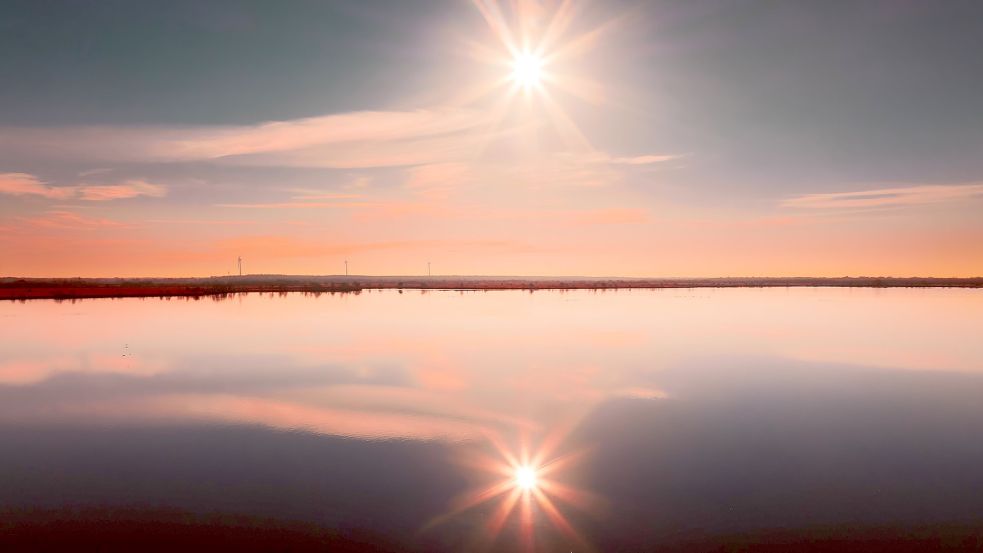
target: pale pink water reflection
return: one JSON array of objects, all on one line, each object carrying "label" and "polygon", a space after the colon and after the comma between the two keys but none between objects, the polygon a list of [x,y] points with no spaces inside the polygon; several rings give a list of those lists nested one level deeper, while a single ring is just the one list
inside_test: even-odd
[{"label": "pale pink water reflection", "polygon": [[130,382],[124,391],[92,397],[81,392],[47,396],[43,403],[0,406],[0,417],[17,420],[66,417],[112,423],[188,420],[245,423],[367,438],[472,439],[490,431],[545,430],[561,421],[582,417],[608,398],[684,399],[707,376],[694,373],[685,387],[660,382],[660,371],[691,361],[719,357],[774,358],[897,370],[983,372],[983,294],[976,290],[854,289],[701,289],[600,292],[460,292],[372,291],[356,295],[288,296],[246,295],[222,301],[135,299],[0,304],[5,329],[0,364],[0,384],[31,387],[55,379],[117,376]]}]

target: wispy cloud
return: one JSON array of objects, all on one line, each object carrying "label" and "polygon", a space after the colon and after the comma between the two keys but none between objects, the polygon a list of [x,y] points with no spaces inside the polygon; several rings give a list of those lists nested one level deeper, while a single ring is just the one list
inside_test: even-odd
[{"label": "wispy cloud", "polygon": [[[434,107],[409,111],[360,111],[246,125],[138,126],[0,127],[0,149],[6,156],[70,160],[104,164],[116,162],[140,163],[215,161],[239,165],[326,168],[427,167],[417,174],[410,175],[411,187],[434,188],[427,181],[461,178],[461,163],[479,158],[492,141],[519,133],[533,124],[525,123],[501,129],[487,111],[446,107]],[[590,150],[571,160],[581,164],[645,165],[662,163],[682,157],[675,154],[656,154],[622,157]],[[97,168],[93,174],[105,171]]]},{"label": "wispy cloud", "polygon": [[160,359],[143,359],[135,356],[123,357],[109,353],[92,353],[81,356],[57,356],[27,359],[11,359],[0,362],[0,385],[33,385],[63,373],[102,374],[115,374],[139,377],[151,376],[167,371],[167,365]]},{"label": "wispy cloud", "polygon": [[80,184],[68,186],[52,186],[30,174],[22,173],[2,173],[0,177],[0,193],[19,196],[30,195],[59,200],[78,199],[89,201],[103,201],[136,197],[140,196],[161,197],[166,195],[166,188],[160,185],[150,183],[143,180],[132,179],[116,184],[95,185],[89,184]]},{"label": "wispy cloud", "polygon": [[57,229],[84,229],[107,228],[116,228],[128,226],[122,223],[108,219],[84,216],[70,211],[56,210],[51,210],[39,216],[24,219],[24,221],[30,225],[37,227]]},{"label": "wispy cloud", "polygon": [[299,188],[291,190],[295,193],[285,201],[261,202],[253,202],[249,203],[241,202],[216,204],[216,207],[244,209],[316,209],[339,208],[351,208],[375,205],[376,202],[368,200],[365,194],[355,193],[347,193],[327,192],[311,189]]},{"label": "wispy cloud", "polygon": [[368,207],[378,205],[378,202],[357,202],[335,201],[318,201],[299,200],[295,201],[275,202],[245,203],[235,203],[217,204],[216,207],[244,209],[314,209],[337,208],[345,208]]},{"label": "wispy cloud", "polygon": [[34,175],[23,173],[0,173],[0,193],[18,196],[33,195],[53,199],[68,199],[74,196],[76,192],[73,188],[57,187],[50,186],[40,180]]},{"label": "wispy cloud", "polygon": [[682,158],[684,156],[677,154],[661,154],[659,155],[645,155],[629,157],[611,157],[606,160],[616,164],[637,165],[644,165],[668,162]]},{"label": "wispy cloud", "polygon": [[223,160],[242,164],[274,166],[357,168],[422,164],[458,159],[475,148],[489,131],[488,115],[480,111],[451,108],[435,108],[410,111],[361,111],[247,125],[175,126],[83,126],[46,128],[0,127],[0,150],[9,153],[93,161],[141,162]]},{"label": "wispy cloud", "polygon": [[315,191],[310,191],[302,190],[300,194],[293,196],[293,199],[300,200],[347,200],[363,198],[364,194],[342,193],[323,193]]},{"label": "wispy cloud", "polygon": [[423,165],[414,167],[407,170],[407,175],[405,186],[409,189],[423,196],[433,198],[441,198],[446,196],[450,191],[459,187],[462,183],[470,182],[473,178],[471,165],[463,163],[448,162]]},{"label": "wispy cloud", "polygon": [[86,177],[95,175],[104,174],[112,172],[112,168],[94,168],[96,169],[91,169],[79,172],[78,175],[80,177]]},{"label": "wispy cloud", "polygon": [[161,145],[171,150],[172,155],[197,159],[263,153],[301,150],[317,146],[349,142],[366,142],[395,141],[447,134],[470,129],[481,123],[482,117],[474,112],[463,110],[419,110],[406,112],[393,112],[371,111],[346,113],[294,120],[262,123],[257,125],[225,128],[201,129],[190,133],[186,138],[169,141]]},{"label": "wispy cloud", "polygon": [[817,209],[866,208],[901,206],[910,206],[962,200],[983,196],[983,183],[955,185],[925,185],[876,189],[861,191],[831,193],[807,194],[783,200],[780,205],[788,208]]},{"label": "wispy cloud", "polygon": [[128,180],[119,184],[105,185],[81,185],[77,187],[80,199],[94,201],[101,201],[130,198],[139,196],[162,197],[166,195],[166,188],[160,185],[153,184],[142,180]]}]

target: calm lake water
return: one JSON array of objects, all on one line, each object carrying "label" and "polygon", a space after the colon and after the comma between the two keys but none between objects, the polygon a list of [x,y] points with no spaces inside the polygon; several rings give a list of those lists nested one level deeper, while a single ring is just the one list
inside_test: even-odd
[{"label": "calm lake water", "polygon": [[[342,295],[246,295],[218,300],[154,299],[0,302],[0,521],[0,543],[168,540],[243,540],[242,547],[289,543],[300,549],[328,544],[341,550],[501,551],[637,551],[676,547],[700,549],[722,544],[876,540],[913,542],[940,532],[959,546],[983,546],[981,534],[965,533],[983,522],[983,289],[699,289],[544,292],[368,291]],[[530,466],[534,472],[517,479],[515,466]]]}]

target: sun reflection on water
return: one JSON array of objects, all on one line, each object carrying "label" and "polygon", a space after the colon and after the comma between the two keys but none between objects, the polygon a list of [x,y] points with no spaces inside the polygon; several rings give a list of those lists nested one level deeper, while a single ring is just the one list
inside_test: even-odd
[{"label": "sun reflection on water", "polygon": [[512,523],[517,530],[521,551],[535,551],[537,528],[544,529],[543,522],[562,535],[565,541],[581,550],[592,550],[589,544],[562,510],[571,507],[584,511],[590,511],[601,503],[596,496],[571,484],[562,482],[566,472],[584,457],[586,449],[567,451],[560,447],[566,432],[558,430],[548,435],[536,448],[528,447],[528,440],[521,440],[519,447],[511,447],[498,435],[488,435],[492,453],[473,454],[463,460],[464,464],[477,472],[491,475],[491,481],[470,490],[453,500],[449,511],[434,518],[426,527],[430,528],[480,506],[490,507],[476,541],[489,545],[502,535],[506,526]]}]

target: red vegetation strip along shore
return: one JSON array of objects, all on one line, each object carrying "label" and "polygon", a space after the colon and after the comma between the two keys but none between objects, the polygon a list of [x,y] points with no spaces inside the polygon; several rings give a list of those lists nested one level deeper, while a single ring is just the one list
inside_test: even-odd
[{"label": "red vegetation strip along shore", "polygon": [[627,278],[491,277],[353,277],[331,276],[318,277],[249,275],[241,277],[220,277],[177,279],[78,279],[0,278],[0,299],[14,300],[31,299],[62,299],[119,297],[217,296],[250,292],[271,293],[301,292],[314,293],[355,292],[366,289],[541,290],[659,288],[754,287],[944,287],[983,288],[983,277],[968,278],[865,277],[819,278],[802,277],[786,278],[631,279]]}]

